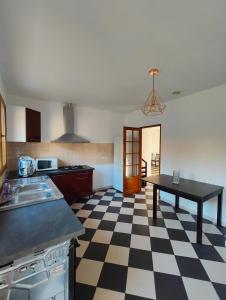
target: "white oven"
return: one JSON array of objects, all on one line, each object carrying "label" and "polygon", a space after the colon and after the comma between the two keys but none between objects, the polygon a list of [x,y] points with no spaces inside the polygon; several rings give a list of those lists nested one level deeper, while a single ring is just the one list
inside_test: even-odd
[{"label": "white oven", "polygon": [[43,158],[36,158],[36,171],[40,171],[53,170],[58,169],[58,158],[54,157],[47,157]]}]

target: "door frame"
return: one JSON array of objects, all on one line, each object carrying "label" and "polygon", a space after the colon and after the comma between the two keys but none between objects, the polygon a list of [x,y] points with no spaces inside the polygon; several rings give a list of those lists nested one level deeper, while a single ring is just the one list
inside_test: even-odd
[{"label": "door frame", "polygon": [[[142,131],[142,129],[156,127],[160,127],[160,134],[159,149],[160,158],[159,167],[159,171],[161,174],[161,156],[162,158],[161,154],[162,155],[161,151],[162,153],[161,149],[162,149],[161,145],[162,137],[162,124],[160,123],[158,124],[157,124],[145,126],[140,127],[141,129],[141,133]],[[141,141],[141,164],[142,162],[142,145],[143,147],[142,143],[142,140]],[[142,138],[142,136],[141,134],[141,140]]]},{"label": "door frame", "polygon": [[142,129],[143,128],[139,127],[123,126],[123,195],[126,196],[130,194],[125,193],[125,178],[126,172],[125,163],[126,157],[125,146],[124,141],[126,141],[126,130],[135,130],[133,129],[139,130],[140,139],[139,148],[140,157],[139,162],[139,168],[138,166],[139,174],[138,173],[139,181],[139,192],[141,189],[141,172],[142,154]]}]

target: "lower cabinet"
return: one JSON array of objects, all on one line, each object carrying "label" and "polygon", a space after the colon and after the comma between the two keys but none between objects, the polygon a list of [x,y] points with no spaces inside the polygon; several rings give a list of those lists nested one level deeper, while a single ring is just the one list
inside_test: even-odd
[{"label": "lower cabinet", "polygon": [[77,200],[75,199],[77,198],[89,196],[93,194],[93,172],[92,170],[88,170],[86,171],[71,173],[53,175],[49,175],[50,177],[62,193],[69,204]]}]

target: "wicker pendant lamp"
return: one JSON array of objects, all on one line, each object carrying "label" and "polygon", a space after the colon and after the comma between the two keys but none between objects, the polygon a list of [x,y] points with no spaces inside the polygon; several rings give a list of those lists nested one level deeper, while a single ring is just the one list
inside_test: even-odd
[{"label": "wicker pendant lamp", "polygon": [[154,77],[153,78],[153,88],[144,105],[142,109],[142,112],[147,116],[153,116],[162,114],[165,111],[166,105],[162,103],[155,89],[154,83],[155,75],[156,77],[159,73],[159,70],[156,68],[151,68],[149,72],[150,76]]}]

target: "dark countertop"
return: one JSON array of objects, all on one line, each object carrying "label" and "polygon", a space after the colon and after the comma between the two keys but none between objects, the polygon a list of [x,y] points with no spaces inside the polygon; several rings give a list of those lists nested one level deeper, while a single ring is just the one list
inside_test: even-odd
[{"label": "dark countertop", "polygon": [[56,244],[78,236],[85,232],[82,225],[64,199],[57,200],[33,205],[0,212],[0,266],[10,263],[14,260],[29,254],[39,251]]},{"label": "dark countertop", "polygon": [[[41,176],[50,175],[66,174],[71,173],[82,172],[90,170],[94,170],[95,169],[91,167],[86,165],[83,165],[82,168],[80,168],[72,170],[67,170],[59,168],[55,170],[41,171],[36,171],[31,177]],[[20,178],[17,170],[12,170],[7,173],[7,178],[10,179],[15,179]]]}]

